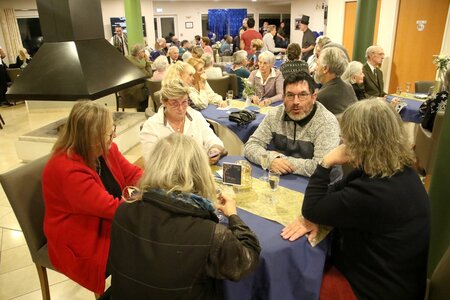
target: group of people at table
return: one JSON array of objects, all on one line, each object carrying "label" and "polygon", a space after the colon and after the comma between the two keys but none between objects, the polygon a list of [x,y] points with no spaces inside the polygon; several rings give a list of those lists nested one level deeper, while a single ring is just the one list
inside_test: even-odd
[{"label": "group of people at table", "polygon": [[[226,154],[223,144],[200,113],[191,106],[191,86],[187,83],[195,78],[193,70],[184,74],[180,64],[175,64],[167,71],[178,75],[164,78],[160,94],[163,107],[145,122],[140,134],[145,162],[144,170],[127,161],[114,143],[115,129],[111,114],[104,105],[82,100],[75,104],[54,147],[52,155],[43,173],[43,191],[46,210],[44,224],[50,259],[55,268],[83,286],[99,294],[105,290],[105,277],[112,275],[112,295],[114,299],[217,299],[223,298],[221,279],[239,280],[253,271],[259,263],[260,247],[257,237],[237,214],[236,203],[231,195],[218,194],[210,167]],[[336,116],[319,101],[314,80],[307,72],[298,72],[285,76],[282,86],[281,104],[272,108],[246,144],[244,154],[252,163],[259,164],[262,153],[268,153],[270,169],[281,174],[293,173],[310,178],[300,216],[280,232],[281,238],[293,241],[306,234],[309,240],[315,239],[319,224],[333,226],[331,254],[322,279],[321,297],[349,299],[418,299],[424,297],[430,225],[430,210],[427,194],[413,166],[414,158],[399,116],[387,102],[376,100],[358,101],[345,108],[338,123]],[[143,194],[134,201],[125,201],[121,192],[129,186],[138,186]],[[216,209],[228,217],[228,225],[218,224]],[[350,164],[355,168],[342,179],[342,164]]]},{"label": "group of people at table", "polygon": [[[220,299],[224,297],[221,279],[238,281],[252,272],[258,266],[261,249],[257,237],[238,215],[234,197],[218,192],[210,167],[228,153],[222,142],[199,111],[210,104],[225,107],[226,101],[212,91],[204,77],[204,61],[199,57],[193,57],[187,62],[173,61],[164,73],[160,95],[162,106],[143,125],[140,134],[145,165],[143,169],[127,161],[114,142],[116,133],[111,114],[105,106],[94,102],[80,101],[75,104],[59,137],[43,173],[43,192],[46,208],[44,226],[50,259],[55,268],[91,291],[101,295],[105,288],[105,277],[112,275],[112,295],[114,299]],[[428,196],[413,166],[415,158],[398,114],[387,102],[376,99],[357,101],[355,90],[364,84],[364,95],[371,92],[376,96],[384,96],[381,72],[378,68],[384,57],[381,47],[372,46],[367,49],[368,64],[359,64],[351,76],[345,49],[332,43],[316,46],[313,76],[306,62],[291,63],[278,70],[273,67],[274,54],[267,50],[259,54],[257,68],[248,75],[250,84],[258,91],[250,100],[259,105],[279,104],[270,110],[244,147],[244,156],[254,164],[260,164],[262,154],[268,154],[270,171],[282,174],[293,174],[309,177],[302,208],[298,218],[282,230],[280,238],[288,243],[306,235],[310,241],[315,239],[320,224],[333,227],[331,249],[322,280],[321,299],[424,299],[430,229],[430,210]],[[232,69],[236,74],[247,63],[247,51],[238,51],[233,55],[234,63]],[[131,186],[137,186],[143,193],[131,201],[121,194]],[[288,54],[295,52],[298,60],[301,50],[295,43],[288,46]],[[228,218],[228,225],[218,224],[217,209]],[[131,48],[131,55],[145,55],[142,48]],[[354,169],[343,176],[341,165],[349,165]],[[372,84],[365,84],[363,70],[369,69],[372,75],[365,76]],[[354,87],[342,80],[345,76]],[[317,82],[323,86],[317,92]]]}]

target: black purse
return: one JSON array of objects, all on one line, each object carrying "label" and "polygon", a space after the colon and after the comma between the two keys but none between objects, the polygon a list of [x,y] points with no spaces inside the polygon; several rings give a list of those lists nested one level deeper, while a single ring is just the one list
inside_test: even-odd
[{"label": "black purse", "polygon": [[233,112],[230,113],[229,118],[230,121],[235,122],[239,125],[246,125],[256,119],[256,115],[254,112],[244,109],[239,111]]}]

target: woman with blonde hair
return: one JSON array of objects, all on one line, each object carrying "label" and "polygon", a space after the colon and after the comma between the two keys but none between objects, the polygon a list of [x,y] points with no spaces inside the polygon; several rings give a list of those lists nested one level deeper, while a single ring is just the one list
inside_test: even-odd
[{"label": "woman with blonde hair", "polygon": [[[140,187],[143,192],[142,200],[121,205],[116,213],[111,235],[112,295],[114,299],[149,299],[149,295],[154,299],[223,299],[222,279],[237,281],[249,274],[258,265],[260,247],[256,236],[237,215],[235,199],[224,195],[217,195],[215,185],[206,154],[196,141],[188,135],[174,133],[158,141],[148,161],[145,172],[140,182]],[[218,223],[218,219],[214,211],[214,201],[217,207],[228,219],[228,227]]]},{"label": "woman with blonde hair", "polygon": [[192,57],[197,58],[201,58],[201,56],[205,53],[202,47],[200,46],[194,46],[192,49]]},{"label": "woman with blonde hair", "polygon": [[84,287],[100,295],[104,290],[109,252],[111,223],[115,212],[121,201],[122,190],[125,186],[136,184],[142,174],[142,170],[128,162],[119,151],[117,146],[113,141],[115,134],[115,126],[110,112],[104,105],[91,101],[80,101],[74,105],[59,137],[54,146],[52,155],[43,172],[42,179],[42,186],[45,205],[44,230],[47,239],[48,251],[51,262],[56,269]]},{"label": "woman with blonde hair", "polygon": [[218,105],[220,107],[227,107],[227,102],[222,100],[222,96],[214,92],[208,83],[206,79],[205,70],[204,68],[205,62],[201,59],[192,58],[187,61],[196,71],[193,82],[192,86],[190,87],[190,91],[189,95],[190,99],[193,103],[193,105],[196,109],[200,110],[204,109],[210,104]]},{"label": "woman with blonde hair", "polygon": [[163,108],[158,110],[158,112],[147,120],[144,124],[140,133],[140,137],[143,151],[143,158],[147,161],[154,151],[156,143],[161,139],[175,132],[182,133],[193,137],[209,156],[211,164],[215,164],[219,158],[227,153],[224,148],[223,143],[214,133],[207,122],[201,114],[189,106],[188,96],[189,88],[181,79],[175,79],[171,81],[164,80],[160,91]]},{"label": "woman with blonde hair", "polygon": [[[341,133],[343,143],[326,155],[310,179],[305,195],[302,210],[304,218],[315,223],[334,227],[331,263],[324,275],[321,292],[321,299],[337,299],[333,295],[345,294],[354,296],[346,299],[423,299],[426,285],[428,251],[430,234],[430,206],[428,196],[420,179],[413,167],[414,159],[401,118],[385,101],[373,99],[358,102],[345,109],[341,119]],[[283,238],[293,240],[310,231],[309,239],[314,238],[317,227],[309,223],[306,227],[299,219],[283,230]],[[329,176],[332,166],[349,163],[356,168],[342,180],[330,186]],[[332,288],[330,283],[340,282]]]},{"label": "woman with blonde hair", "polygon": [[170,82],[177,79],[181,79],[184,82],[189,86],[193,85],[195,70],[189,63],[179,61],[174,64],[171,64],[168,68],[165,74],[164,78],[162,82],[162,85],[164,85],[168,82]]}]

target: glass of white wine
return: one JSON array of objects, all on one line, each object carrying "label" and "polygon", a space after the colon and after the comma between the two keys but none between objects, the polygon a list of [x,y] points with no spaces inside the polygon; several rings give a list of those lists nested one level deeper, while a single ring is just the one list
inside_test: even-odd
[{"label": "glass of white wine", "polygon": [[261,167],[262,167],[264,172],[262,177],[260,177],[260,180],[266,181],[268,180],[267,171],[267,170],[269,166],[269,156],[267,152],[261,155],[260,160]]},{"label": "glass of white wine", "polygon": [[273,192],[277,190],[279,183],[280,178],[280,174],[276,172],[269,172],[268,182],[270,187]]}]

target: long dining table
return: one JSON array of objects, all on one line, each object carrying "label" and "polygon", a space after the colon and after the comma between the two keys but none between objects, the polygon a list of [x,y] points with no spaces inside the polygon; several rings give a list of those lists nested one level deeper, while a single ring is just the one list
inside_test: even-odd
[{"label": "long dining table", "polygon": [[419,112],[419,109],[421,105],[425,100],[423,96],[425,95],[423,94],[400,93],[402,94],[390,94],[386,96],[387,101],[391,102],[393,98],[397,98],[406,103],[406,105],[400,112],[400,116],[404,122],[422,123],[422,117]]},{"label": "long dining table", "polygon": [[[257,236],[262,249],[258,267],[249,275],[238,282],[224,281],[224,287],[225,299],[251,300],[256,299],[281,299],[285,300],[304,299],[318,300],[324,265],[327,253],[330,246],[330,240],[328,236],[313,248],[304,236],[293,242],[285,240],[280,236],[281,231],[284,226],[277,222],[264,218],[242,209],[238,209],[238,214]],[[299,195],[305,191],[308,182],[308,178],[301,176],[290,174],[280,176],[279,186],[296,191]],[[263,175],[263,171],[259,166],[252,164],[252,178],[258,178]],[[246,159],[240,156],[228,156],[221,159],[219,163],[228,162],[234,162]]]},{"label": "long dining table", "polygon": [[[250,108],[256,110],[256,119],[246,125],[239,125],[235,122],[229,121],[229,114],[234,111],[237,111],[244,108],[248,107],[244,101],[235,99],[236,100],[232,100],[232,106],[226,109],[219,108],[215,105],[208,105],[208,107],[201,111],[202,115],[207,119],[212,120],[229,129],[236,134],[243,143],[247,142],[249,138],[260,124],[264,118],[268,111],[269,107],[250,106]],[[276,102],[270,106],[280,105],[283,102]]]}]

